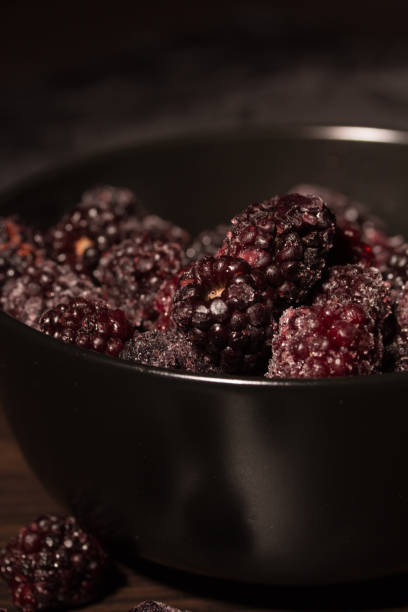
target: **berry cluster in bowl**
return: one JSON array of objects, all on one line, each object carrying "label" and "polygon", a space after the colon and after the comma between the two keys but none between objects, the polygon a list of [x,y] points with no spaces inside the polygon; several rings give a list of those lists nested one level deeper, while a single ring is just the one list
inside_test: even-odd
[{"label": "berry cluster in bowl", "polygon": [[401,236],[389,236],[382,222],[369,213],[364,206],[343,195],[316,185],[298,185],[287,193],[250,205],[226,224],[204,232],[192,240],[186,230],[146,211],[130,189],[103,186],[85,192],[77,205],[50,228],[40,232],[17,217],[0,218],[0,302],[3,310],[27,325],[67,343],[144,365],[182,370],[202,374],[240,374],[265,376],[269,378],[314,378],[408,371],[408,245]]}]

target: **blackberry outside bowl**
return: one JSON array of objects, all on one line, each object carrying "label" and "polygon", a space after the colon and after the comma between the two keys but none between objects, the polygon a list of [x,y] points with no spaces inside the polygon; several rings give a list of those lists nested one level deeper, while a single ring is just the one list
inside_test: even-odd
[{"label": "blackberry outside bowl", "polygon": [[[341,379],[291,381],[199,376],[133,365],[73,347],[36,332],[2,313],[0,317],[1,402],[28,462],[50,492],[69,507],[109,545],[121,547],[154,562],[211,576],[268,584],[324,584],[365,579],[402,572],[408,569],[408,413],[407,409],[408,375],[399,374]],[[225,220],[250,201],[283,191],[298,182],[316,182],[343,190],[371,204],[389,223],[392,230],[408,233],[408,133],[368,128],[318,127],[277,129],[179,139],[138,145],[98,156],[29,182],[1,197],[1,213],[20,212],[32,221],[50,222],[86,188],[101,183],[131,186],[153,211],[174,220],[194,232]]]}]

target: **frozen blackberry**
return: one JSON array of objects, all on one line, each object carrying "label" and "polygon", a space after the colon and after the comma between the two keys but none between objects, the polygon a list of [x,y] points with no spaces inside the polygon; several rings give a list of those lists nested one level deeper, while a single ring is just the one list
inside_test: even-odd
[{"label": "frozen blackberry", "polygon": [[395,323],[390,343],[386,347],[385,368],[388,372],[394,370],[400,372],[404,372],[408,371],[408,282],[400,292],[396,298],[396,302],[394,307]]},{"label": "frozen blackberry", "polygon": [[51,308],[74,297],[81,296],[85,298],[98,298],[100,291],[87,276],[75,273],[68,265],[60,266],[52,261],[46,260],[39,266],[29,265],[20,277],[9,280],[4,285],[0,299],[3,310],[20,321],[38,330],[38,318],[43,311]]},{"label": "frozen blackberry", "polygon": [[272,340],[272,357],[266,377],[271,378],[314,378],[372,374],[379,370],[383,352],[382,337],[371,318],[360,305],[349,303],[343,304],[327,302],[323,305],[315,305],[307,307],[290,308],[283,313],[279,323],[279,332]]},{"label": "frozen blackberry", "polygon": [[81,297],[76,297],[66,303],[59,304],[55,307],[44,312],[40,317],[39,324],[42,332],[55,338],[82,348],[113,356],[117,356],[123,348],[125,341],[131,336],[132,330],[123,311],[119,309],[112,309],[100,302],[92,302]]},{"label": "frozen blackberry", "polygon": [[356,226],[364,231],[369,228],[374,228],[379,231],[384,230],[384,224],[378,217],[374,216],[364,204],[344,194],[320,185],[306,184],[299,184],[290,189],[290,193],[298,193],[304,195],[314,194],[320,196],[335,215],[337,220]]},{"label": "frozen blackberry", "polygon": [[125,237],[120,224],[127,222],[133,216],[138,223],[142,214],[142,210],[133,193],[128,189],[106,186],[96,188],[84,193],[79,205],[63,217],[60,222],[49,230],[46,238],[50,257],[61,264],[70,264],[76,271],[89,272],[98,264],[101,253],[107,250],[110,246],[119,242]]},{"label": "frozen blackberry", "polygon": [[189,261],[193,261],[206,256],[214,256],[221,247],[227,234],[231,230],[231,225],[221,224],[212,229],[201,232],[188,247],[186,250],[186,255]]},{"label": "frozen blackberry", "polygon": [[336,218],[336,235],[333,249],[330,255],[329,261],[329,265],[333,265],[353,263],[359,263],[368,266],[372,266],[376,263],[372,247],[368,243],[364,241],[362,231],[354,224],[348,222],[343,219]]},{"label": "frozen blackberry", "polygon": [[[130,612],[180,612],[182,610],[176,609],[161,602],[153,601],[146,601],[139,604],[130,610]],[[188,612],[187,610],[183,612]]]},{"label": "frozen blackberry", "polygon": [[151,328],[162,313],[157,309],[158,305],[156,301],[157,295],[165,282],[171,280],[181,271],[184,255],[183,251],[179,243],[170,243],[157,238],[155,233],[141,232],[113,247],[102,257],[94,274],[102,287],[102,292],[108,301],[113,299],[126,313],[133,325],[145,329]]},{"label": "frozen blackberry", "polygon": [[408,244],[405,243],[398,245],[394,248],[389,249],[387,258],[384,265],[382,267],[383,276],[391,285],[394,297],[396,300],[403,289],[408,280]]},{"label": "frozen blackberry", "polygon": [[142,333],[135,333],[132,339],[128,341],[120,355],[122,359],[144,365],[158,367],[168,369],[178,369],[193,372],[198,374],[215,373],[220,372],[213,363],[210,357],[201,351],[183,334],[176,330],[170,330],[166,332],[153,330]]},{"label": "frozen blackberry", "polygon": [[22,275],[29,265],[34,265],[40,261],[43,257],[42,252],[34,242],[34,233],[17,219],[8,217],[10,218],[0,218],[0,287],[8,280]]},{"label": "frozen blackberry", "polygon": [[338,264],[351,263],[361,263],[377,267],[383,272],[388,260],[397,248],[402,245],[403,240],[401,236],[388,236],[385,230],[383,222],[369,211],[365,205],[343,194],[318,185],[310,185],[304,184],[293,187],[291,191],[306,195],[311,193],[320,195],[335,215],[337,227],[336,242],[333,252],[333,262]]},{"label": "frozen blackberry", "polygon": [[[190,240],[190,236],[188,232],[170,221],[164,219],[157,215],[152,215],[150,214],[143,217],[140,223],[140,228],[135,228],[137,232],[144,231],[156,234],[158,239],[161,239],[166,242],[176,242],[180,244],[184,247],[186,247]],[[125,226],[126,232],[126,237],[131,236],[132,235],[131,226]]]},{"label": "frozen blackberry", "polygon": [[73,517],[64,518],[52,515],[44,515],[20,530],[18,534],[0,553],[0,575],[10,587],[14,605],[25,612],[33,612],[37,610],[52,609],[82,605],[94,599],[99,595],[108,567],[107,557],[97,541],[90,535],[84,532]]},{"label": "frozen blackberry", "polygon": [[206,257],[193,263],[181,277],[178,288],[174,297],[173,318],[179,329],[188,334],[189,338],[201,349],[216,359],[223,371],[232,372],[254,372],[261,366],[265,358],[273,330],[274,293],[261,270],[253,270],[247,262],[242,259],[226,256],[216,258]]},{"label": "frozen blackberry", "polygon": [[298,194],[280,195],[269,200],[251,205],[242,213],[232,219],[232,227],[218,255],[227,255],[244,259],[254,268],[263,272],[282,306],[303,302],[311,289],[321,277],[335,236],[335,218],[321,198],[314,196],[303,196]]},{"label": "frozen blackberry", "polygon": [[335,266],[328,270],[328,274],[315,299],[315,304],[322,305],[327,302],[336,303],[340,305],[350,303],[360,305],[364,310],[377,324],[381,326],[385,320],[391,313],[391,297],[389,284],[383,281],[381,274],[378,269],[371,267],[366,267],[360,264],[353,265]]}]

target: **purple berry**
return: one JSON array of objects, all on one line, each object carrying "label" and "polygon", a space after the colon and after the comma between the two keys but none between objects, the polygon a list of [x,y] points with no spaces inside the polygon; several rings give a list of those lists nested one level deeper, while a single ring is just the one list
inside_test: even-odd
[{"label": "purple berry", "polygon": [[298,194],[280,195],[269,200],[251,205],[243,212],[232,219],[232,227],[218,255],[227,255],[244,259],[255,269],[263,272],[282,306],[301,303],[319,280],[326,265],[328,255],[333,245],[335,233],[335,218],[321,198],[314,196],[306,197]]},{"label": "purple berry", "polygon": [[272,340],[272,357],[266,377],[271,378],[313,378],[372,374],[379,370],[383,351],[382,337],[375,327],[374,322],[362,307],[352,303],[343,304],[327,302],[323,305],[315,305],[307,307],[290,308],[283,313],[279,323],[279,332]]},{"label": "purple berry", "polygon": [[102,287],[102,292],[107,301],[115,301],[126,313],[133,326],[145,329],[154,327],[155,322],[162,313],[158,308],[157,296],[163,285],[179,274],[182,268],[184,253],[179,243],[171,243],[158,239],[156,235],[149,232],[141,232],[115,246],[103,255],[94,274]]},{"label": "purple berry", "polygon": [[122,359],[144,365],[158,367],[168,369],[178,369],[200,374],[215,373],[219,372],[208,355],[201,351],[183,334],[173,329],[166,332],[160,331],[149,331],[142,333],[136,333],[126,344],[120,355]]},{"label": "purple berry", "polygon": [[29,265],[37,265],[43,258],[43,253],[38,243],[42,241],[39,233],[35,234],[27,227],[20,222],[16,217],[0,218],[0,289],[8,280],[22,276]]},{"label": "purple berry", "polygon": [[[136,606],[129,611],[132,612],[182,612],[181,610],[172,607],[165,604],[161,602],[153,601],[144,601]],[[187,610],[183,612],[189,612]]]},{"label": "purple berry", "polygon": [[43,515],[19,531],[18,535],[0,552],[0,575],[10,587],[14,605],[25,612],[83,605],[97,597],[102,588],[108,567],[107,557],[95,538],[82,530],[73,516],[64,518],[52,515]]},{"label": "purple berry", "polygon": [[383,281],[381,274],[378,269],[371,267],[366,267],[360,264],[353,265],[335,266],[328,270],[328,274],[326,279],[323,283],[315,299],[315,304],[322,305],[327,302],[340,304],[345,304],[352,303],[361,306],[368,315],[380,326],[384,323],[385,319],[391,314],[391,297],[389,284]]},{"label": "purple berry", "polygon": [[78,206],[67,214],[53,227],[49,231],[46,238],[50,257],[61,264],[68,264],[79,272],[90,272],[97,264],[101,254],[111,246],[121,241],[125,236],[121,225],[133,217],[138,221],[142,214],[142,210],[134,194],[128,189],[106,186],[93,189],[84,193]]},{"label": "purple berry", "polygon": [[131,335],[132,329],[127,320],[124,312],[118,309],[112,309],[100,302],[92,302],[80,297],[78,297],[44,312],[40,318],[39,325],[42,332],[55,338],[80,347],[113,356],[117,356],[123,348],[125,342]]},{"label": "purple berry", "polygon": [[188,247],[186,250],[186,255],[189,261],[193,261],[201,258],[205,256],[215,256],[217,252],[221,247],[225,239],[227,234],[231,229],[231,225],[221,224],[212,229],[201,232]]},{"label": "purple berry", "polygon": [[272,334],[274,322],[272,316],[275,304],[272,290],[261,271],[252,269],[245,260],[227,256],[216,257],[206,257],[192,264],[182,276],[174,298],[173,318],[178,328],[184,332],[202,350],[209,354],[218,363],[224,372],[253,372],[262,366]]},{"label": "purple berry", "polygon": [[37,266],[29,265],[21,276],[7,281],[3,288],[0,300],[3,310],[20,321],[38,330],[38,318],[43,311],[54,307],[74,297],[81,296],[85,298],[99,298],[100,291],[87,276],[75,273],[68,265],[60,266],[52,261],[46,260]]}]

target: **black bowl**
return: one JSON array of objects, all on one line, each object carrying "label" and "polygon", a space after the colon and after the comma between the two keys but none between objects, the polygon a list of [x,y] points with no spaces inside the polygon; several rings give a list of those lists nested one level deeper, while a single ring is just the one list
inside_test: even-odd
[{"label": "black bowl", "polygon": [[[107,544],[169,566],[212,576],[269,584],[321,584],[363,579],[402,572],[408,568],[408,413],[407,408],[408,376],[401,374],[328,380],[280,381],[226,377],[212,378],[136,366],[59,343],[0,313],[1,400],[27,460],[49,491],[96,531]],[[99,182],[126,185],[135,189],[152,209],[195,231],[227,219],[250,201],[278,193],[301,181],[318,182],[349,192],[367,202],[388,220],[392,229],[408,233],[408,177],[408,135],[397,131],[334,127],[275,130],[216,135],[145,144],[102,155],[31,182],[1,197],[2,212],[20,212],[32,220],[50,221],[84,189]]]}]

